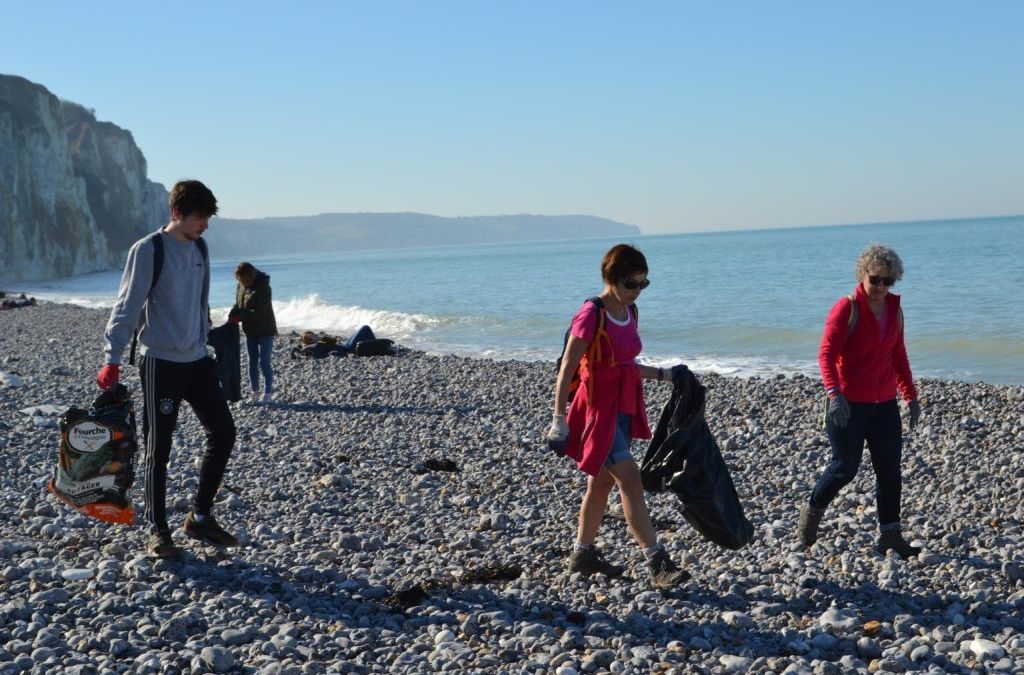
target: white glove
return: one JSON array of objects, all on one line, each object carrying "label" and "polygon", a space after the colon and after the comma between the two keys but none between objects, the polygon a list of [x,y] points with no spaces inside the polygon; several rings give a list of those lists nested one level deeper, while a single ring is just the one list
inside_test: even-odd
[{"label": "white glove", "polygon": [[552,415],[552,422],[546,436],[546,440],[559,442],[566,440],[569,434],[569,427],[566,420],[566,415]]}]

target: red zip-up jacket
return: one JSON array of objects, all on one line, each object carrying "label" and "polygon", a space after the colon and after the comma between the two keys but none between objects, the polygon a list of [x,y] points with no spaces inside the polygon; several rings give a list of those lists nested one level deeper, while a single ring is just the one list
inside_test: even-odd
[{"label": "red zip-up jacket", "polygon": [[885,336],[880,335],[880,326],[871,309],[862,285],[858,284],[854,293],[854,300],[858,306],[858,319],[851,334],[849,327],[851,304],[848,298],[842,298],[834,304],[826,321],[818,358],[824,386],[828,390],[834,387],[849,401],[877,403],[891,400],[897,397],[897,388],[907,402],[917,398],[904,341],[903,323],[899,295],[887,294],[888,330]]}]

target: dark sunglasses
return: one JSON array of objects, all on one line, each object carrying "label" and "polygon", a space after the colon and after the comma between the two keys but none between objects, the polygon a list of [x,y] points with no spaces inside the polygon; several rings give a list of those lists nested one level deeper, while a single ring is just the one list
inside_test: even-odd
[{"label": "dark sunglasses", "polygon": [[885,286],[890,287],[894,285],[897,280],[893,277],[884,277],[876,275],[870,275],[868,278],[870,284],[875,285],[883,284]]},{"label": "dark sunglasses", "polygon": [[623,287],[628,290],[635,290],[639,289],[641,290],[645,289],[650,286],[650,279],[645,279],[641,281],[626,280],[621,282]]}]

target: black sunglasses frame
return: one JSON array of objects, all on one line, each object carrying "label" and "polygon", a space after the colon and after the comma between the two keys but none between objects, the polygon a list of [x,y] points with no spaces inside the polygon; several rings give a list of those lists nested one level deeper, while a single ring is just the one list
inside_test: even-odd
[{"label": "black sunglasses frame", "polygon": [[885,277],[877,275],[869,275],[868,280],[870,284],[875,285],[881,284],[887,287],[893,286],[896,282],[895,277]]},{"label": "black sunglasses frame", "polygon": [[637,282],[629,280],[624,280],[621,282],[622,286],[628,290],[636,290],[638,289],[643,290],[650,286],[651,282],[650,279],[644,279],[643,281]]}]

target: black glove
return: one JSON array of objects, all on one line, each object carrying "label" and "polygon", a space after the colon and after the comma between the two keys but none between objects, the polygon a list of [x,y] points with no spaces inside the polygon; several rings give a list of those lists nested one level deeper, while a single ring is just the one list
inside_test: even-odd
[{"label": "black glove", "polygon": [[849,405],[843,394],[837,394],[829,399],[828,406],[828,415],[836,426],[840,428],[845,428],[850,418],[851,413]]},{"label": "black glove", "polygon": [[681,380],[685,382],[685,379],[692,376],[688,368],[685,364],[678,364],[668,369],[667,375],[666,379],[674,383]]},{"label": "black glove", "polygon": [[910,430],[914,431],[917,424],[920,418],[921,412],[919,400],[915,399],[908,402],[909,420]]}]

